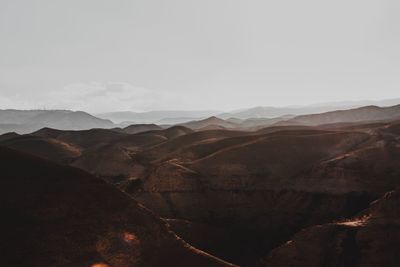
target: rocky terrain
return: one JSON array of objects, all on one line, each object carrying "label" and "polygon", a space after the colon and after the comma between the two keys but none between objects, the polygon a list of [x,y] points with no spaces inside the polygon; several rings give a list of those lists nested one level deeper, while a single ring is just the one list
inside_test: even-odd
[{"label": "rocky terrain", "polygon": [[260,265],[265,266],[339,266],[398,266],[399,262],[398,257],[398,249],[400,245],[400,194],[398,189],[387,193],[379,199],[371,203],[370,207],[351,218],[347,220],[314,226],[304,229],[295,235],[283,245],[273,250]]},{"label": "rocky terrain", "polygon": [[2,266],[121,266],[234,266],[190,246],[170,231],[168,225],[127,195],[107,183],[80,170],[58,164],[0,146],[0,163],[3,173],[0,180],[1,188],[0,200],[2,213],[1,241],[2,255]]},{"label": "rocky terrain", "polygon": [[[394,203],[398,191],[391,192],[400,186],[400,122],[397,118],[397,106],[389,108],[379,108],[379,116],[361,115],[366,113],[375,112],[375,108],[354,109],[354,114],[340,115],[343,119],[327,123],[326,114],[304,116],[313,123],[283,125],[279,123],[264,127],[249,128],[237,127],[243,120],[225,120],[211,118],[165,129],[157,129],[136,133],[129,133],[116,129],[96,129],[80,131],[63,131],[46,128],[28,135],[7,134],[0,137],[0,145],[37,155],[50,160],[82,169],[128,194],[166,222],[170,230],[190,244],[223,260],[242,266],[374,266],[378,265],[397,266],[390,245],[395,246],[399,240],[395,221],[400,219],[394,207],[393,213],[387,212],[393,204],[377,204],[382,203]],[[381,224],[377,224],[376,216],[390,217]],[[364,245],[370,239],[377,239],[376,244]],[[392,238],[385,244],[385,236],[391,234]],[[370,257],[376,249],[377,253],[376,260]]]}]

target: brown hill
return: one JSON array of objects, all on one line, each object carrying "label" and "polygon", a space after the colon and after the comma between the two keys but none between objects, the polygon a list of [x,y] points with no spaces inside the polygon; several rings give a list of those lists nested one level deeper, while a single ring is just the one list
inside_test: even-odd
[{"label": "brown hill", "polygon": [[104,133],[106,137],[97,139],[97,143],[89,143],[91,134],[84,132],[81,139],[76,131],[70,140],[83,143],[85,147],[82,155],[73,164],[105,178],[124,189],[147,207],[163,217],[169,218],[174,230],[191,243],[219,257],[244,266],[253,266],[262,257],[304,228],[352,217],[386,192],[400,185],[400,172],[398,168],[400,164],[400,121],[380,122],[341,122],[317,126],[273,126],[253,132],[222,130],[194,131],[181,126],[129,135],[117,136],[109,130]]},{"label": "brown hill", "polygon": [[190,146],[196,145],[200,143],[205,143],[214,141],[230,137],[242,135],[245,133],[239,131],[221,130],[208,130],[206,131],[190,132],[184,135],[178,136],[172,139],[149,148],[140,153],[149,160],[157,160],[159,161],[167,158],[171,158],[171,154],[175,154],[175,155],[184,149]]},{"label": "brown hill", "polygon": [[81,155],[81,149],[73,145],[53,138],[49,138],[37,136],[27,135],[20,136],[13,137],[0,142],[1,145],[5,146],[32,154],[55,161],[61,163],[70,163]]},{"label": "brown hill", "polygon": [[[191,134],[156,145],[139,153],[152,160],[151,165],[140,179],[142,184],[132,188],[127,188],[139,201],[162,216],[169,218],[185,219],[193,223],[204,223],[212,228],[216,227],[225,229],[223,236],[229,236],[226,240],[220,241],[226,245],[217,247],[211,243],[204,243],[204,235],[200,241],[193,235],[188,235],[190,241],[215,254],[236,263],[251,266],[261,256],[304,227],[328,222],[341,218],[348,218],[366,207],[371,201],[400,184],[398,166],[400,162],[400,148],[395,124],[386,124],[378,127],[374,126],[367,130],[367,126],[361,131],[357,128],[353,129],[325,130],[309,127],[276,128],[269,132],[265,130],[255,133],[232,132],[238,135],[227,138],[220,130],[221,137],[195,138],[196,134],[200,136],[211,134],[206,131]],[[235,240],[229,239],[234,234]]]},{"label": "brown hill", "polygon": [[2,212],[1,242],[2,254],[2,265],[7,266],[143,266],[228,266],[230,265],[190,246],[168,230],[168,226],[153,214],[139,205],[131,198],[104,182],[80,170],[60,165],[2,147],[0,147],[0,164],[3,175],[0,180],[0,204]]},{"label": "brown hill", "polygon": [[390,266],[394,267],[399,265],[398,250],[400,246],[400,191],[396,190],[391,192],[372,204],[369,208],[358,215],[348,220],[310,227],[298,233],[290,240],[280,247],[273,250],[260,266],[275,266],[279,267],[294,266],[307,266],[311,267],[328,266]]},{"label": "brown hill", "polygon": [[159,131],[156,133],[164,136],[168,139],[172,139],[177,137],[192,133],[193,131],[193,130],[183,126],[173,126],[164,130]]},{"label": "brown hill", "polygon": [[84,149],[97,145],[102,144],[108,143],[121,138],[127,136],[128,134],[116,131],[109,129],[94,129],[77,131],[63,130],[59,130],[48,128],[44,128],[31,134],[34,135],[44,137],[48,137],[52,138],[78,146]]},{"label": "brown hill", "polygon": [[109,143],[102,145],[95,146],[85,150],[82,154],[82,156],[75,160],[71,165],[78,167],[98,176],[100,176],[115,183],[120,182],[125,179],[134,180],[144,171],[144,167],[140,159],[137,155],[138,150],[145,149],[143,148],[161,143],[167,140],[167,138],[161,135],[153,134],[147,133],[149,134],[135,134],[126,136]]}]

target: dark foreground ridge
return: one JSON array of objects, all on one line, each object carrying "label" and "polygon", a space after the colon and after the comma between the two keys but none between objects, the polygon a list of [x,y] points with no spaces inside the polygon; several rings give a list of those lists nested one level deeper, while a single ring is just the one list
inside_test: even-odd
[{"label": "dark foreground ridge", "polygon": [[281,267],[298,266],[307,266],[311,267],[326,266],[363,266],[367,267],[380,266],[399,266],[398,254],[400,245],[400,191],[396,190],[386,194],[380,199],[376,201],[367,209],[351,219],[344,221],[315,226],[303,230],[297,234],[292,239],[282,246],[272,251],[265,261],[263,266],[277,266]]},{"label": "dark foreground ridge", "polygon": [[2,213],[1,230],[1,266],[164,266],[232,266],[187,244],[168,229],[168,225],[127,195],[101,180],[81,170],[61,165],[0,146],[0,204]]}]

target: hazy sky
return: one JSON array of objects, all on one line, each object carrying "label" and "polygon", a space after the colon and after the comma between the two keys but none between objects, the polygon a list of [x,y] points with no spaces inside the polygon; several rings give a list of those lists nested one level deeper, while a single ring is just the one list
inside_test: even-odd
[{"label": "hazy sky", "polygon": [[346,100],[382,99],[400,96],[400,1],[396,0],[240,0],[144,0],[140,1],[130,0],[0,0],[0,108],[55,108],[78,109],[94,112],[117,110],[191,109],[215,109],[226,110],[260,105],[267,106],[295,105]]}]

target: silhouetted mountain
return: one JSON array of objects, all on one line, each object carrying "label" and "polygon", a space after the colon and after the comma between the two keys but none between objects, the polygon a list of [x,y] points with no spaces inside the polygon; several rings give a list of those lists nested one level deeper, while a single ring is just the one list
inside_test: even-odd
[{"label": "silhouetted mountain", "polygon": [[134,125],[130,125],[124,128],[123,127],[123,132],[130,134],[132,134],[149,131],[156,130],[162,130],[163,128],[155,124],[132,124]]},{"label": "silhouetted mountain", "polygon": [[214,116],[201,120],[196,121],[192,121],[185,123],[179,125],[181,125],[194,130],[200,130],[203,128],[206,130],[205,128],[216,127],[216,128],[221,127],[229,129],[230,128],[234,128],[238,127],[238,125],[232,122],[221,119]]},{"label": "silhouetted mountain", "polygon": [[35,131],[44,127],[67,130],[78,130],[96,128],[110,128],[114,126],[111,121],[97,118],[87,113],[80,111],[56,110],[0,110],[0,133],[14,131],[18,133],[27,133]]},{"label": "silhouetted mountain", "polygon": [[203,119],[203,118],[185,117],[176,117],[172,118],[165,118],[158,121],[157,120],[157,124],[163,125],[167,125],[180,124],[201,119]]},{"label": "silhouetted mountain", "polygon": [[20,135],[14,132],[9,132],[1,135],[0,136],[0,142],[5,141],[11,139],[12,139],[19,136]]},{"label": "silhouetted mountain", "polygon": [[[111,120],[115,123],[120,123],[124,121],[128,121],[136,123],[160,123],[161,120],[173,118],[203,118],[211,116],[221,112],[213,110],[186,111],[184,110],[165,110],[163,111],[136,112],[127,111],[96,114],[98,117]],[[164,122],[161,124],[169,124]]]}]

